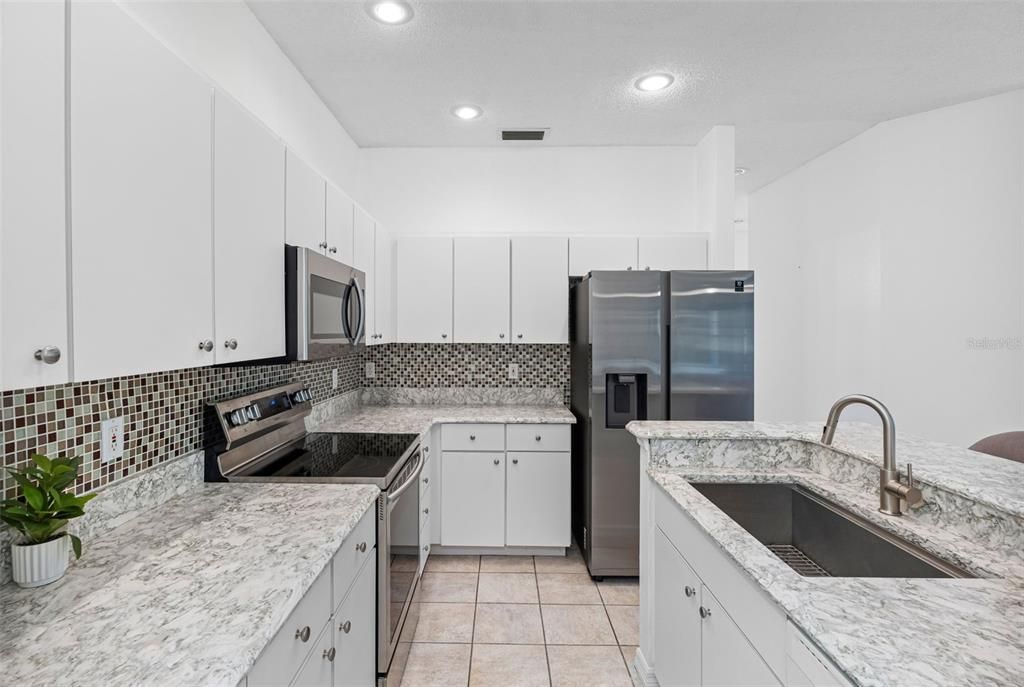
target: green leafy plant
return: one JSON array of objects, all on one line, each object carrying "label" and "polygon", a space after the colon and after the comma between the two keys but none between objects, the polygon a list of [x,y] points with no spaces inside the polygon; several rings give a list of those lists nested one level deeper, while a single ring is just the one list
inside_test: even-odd
[{"label": "green leafy plant", "polygon": [[22,534],[29,544],[41,544],[66,535],[70,539],[76,558],[81,557],[81,540],[64,529],[69,520],[84,515],[84,505],[96,495],[94,494],[79,496],[64,491],[77,480],[82,460],[78,458],[58,458],[50,459],[42,455],[32,455],[32,464],[25,467],[7,469],[20,488],[22,494],[20,498],[0,500],[0,520]]}]

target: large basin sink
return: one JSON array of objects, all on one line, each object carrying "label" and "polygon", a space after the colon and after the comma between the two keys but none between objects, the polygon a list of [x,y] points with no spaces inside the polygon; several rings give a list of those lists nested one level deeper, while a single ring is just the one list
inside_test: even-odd
[{"label": "large basin sink", "polygon": [[796,571],[805,576],[910,578],[951,578],[976,577],[969,572],[895,536],[861,517],[796,485],[763,483],[706,483],[691,482],[692,486]]}]

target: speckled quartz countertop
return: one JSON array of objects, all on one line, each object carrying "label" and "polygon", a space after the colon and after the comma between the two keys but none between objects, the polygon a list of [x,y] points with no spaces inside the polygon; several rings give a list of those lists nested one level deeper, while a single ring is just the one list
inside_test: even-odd
[{"label": "speckled quartz countertop", "polygon": [[434,424],[452,423],[565,424],[575,423],[575,416],[563,405],[427,405],[362,406],[326,419],[311,427],[310,431],[321,432],[424,433]]},{"label": "speckled quartz countertop", "polygon": [[[930,480],[921,514],[896,519],[877,513],[877,496],[857,474],[858,466],[842,465],[841,455],[851,456],[867,465],[866,475],[877,480],[876,460],[880,437],[874,428],[842,425],[836,439],[841,451],[821,456],[830,450],[816,443],[818,428],[757,423],[679,423],[635,423],[629,427],[648,453],[648,474],[712,540],[783,609],[792,621],[858,685],[888,687],[935,685],[1024,685],[1024,559],[1020,544],[1024,535],[1024,509],[1018,510],[1024,485],[1022,466],[960,449],[909,438],[897,442],[897,454],[901,461],[914,460],[916,472]],[[802,578],[689,484],[693,482],[781,482],[798,484],[983,577],[974,579]],[[963,460],[973,461],[979,483],[994,486],[987,503],[958,513],[965,530],[939,524],[954,521],[936,503],[973,490],[960,478],[947,479]]]},{"label": "speckled quartz countertop", "polygon": [[98,686],[109,687],[144,685],[235,687],[377,497],[377,487],[359,485],[208,484],[185,496],[177,497],[86,544],[83,557],[60,581],[36,590],[22,590],[11,584],[0,587],[0,662],[4,684]]}]

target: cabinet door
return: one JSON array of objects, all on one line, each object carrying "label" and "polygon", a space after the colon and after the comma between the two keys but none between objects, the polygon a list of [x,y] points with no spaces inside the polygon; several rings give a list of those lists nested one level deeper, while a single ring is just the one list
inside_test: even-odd
[{"label": "cabinet door", "polygon": [[636,237],[612,236],[593,236],[591,237],[573,237],[569,239],[569,274],[575,276],[585,276],[588,272],[598,270],[628,270],[637,268],[637,241]]},{"label": "cabinet door", "polygon": [[443,343],[452,341],[452,242],[451,238],[426,237],[408,237],[397,240],[397,337],[399,342],[420,343]]},{"label": "cabinet door", "polygon": [[288,244],[324,252],[326,241],[326,181],[289,149],[286,160],[286,240]]},{"label": "cabinet door", "polygon": [[699,614],[701,584],[696,575],[661,530],[655,527],[654,576],[654,655],[655,671],[659,684],[684,687],[701,685],[701,620]]},{"label": "cabinet door", "polygon": [[352,201],[343,191],[328,183],[326,187],[326,234],[327,252],[329,256],[349,266],[353,266],[354,248],[354,206]]},{"label": "cabinet door", "polygon": [[364,565],[333,620],[335,650],[334,671],[336,687],[372,687],[376,681],[376,612],[375,603],[376,581],[376,561],[374,557]]},{"label": "cabinet door", "polygon": [[377,223],[374,235],[374,293],[373,297],[375,330],[376,338],[367,341],[371,344],[389,343],[394,340],[394,242],[386,228]]},{"label": "cabinet door", "polygon": [[511,334],[513,343],[568,343],[568,240],[563,237],[525,237],[511,239]]},{"label": "cabinet door", "polygon": [[570,454],[566,452],[509,452],[507,456],[506,515],[506,546],[545,546],[566,547],[571,545],[570,501],[571,483]]},{"label": "cabinet door", "polygon": [[[0,227],[0,388],[11,389],[49,385],[69,381],[67,321],[67,295],[65,171],[65,3],[0,3],[0,86],[3,90],[0,99],[0,193]],[[35,359],[35,351],[47,348],[49,362]]]},{"label": "cabinet door", "polygon": [[509,339],[510,291],[510,270],[509,239],[501,237],[460,237],[454,239],[454,340],[458,343],[507,343]]},{"label": "cabinet door", "polygon": [[505,546],[505,454],[497,452],[443,452],[442,457],[442,510],[441,543],[446,546]]},{"label": "cabinet door", "polygon": [[[70,3],[70,71],[71,211],[74,336],[74,377],[92,379],[213,364],[212,201],[212,87],[114,3]],[[197,344],[210,340],[210,352]]]},{"label": "cabinet door", "polygon": [[[216,362],[223,363],[281,356],[285,355],[284,276],[283,250],[285,229],[285,150],[283,144],[258,121],[227,96],[219,93],[215,97],[214,122],[214,218],[215,342]],[[253,298],[254,282],[258,283],[259,298]]]},{"label": "cabinet door", "polygon": [[707,270],[707,237],[701,234],[692,234],[663,237],[640,237],[638,247],[638,267],[642,270]]},{"label": "cabinet door", "polygon": [[330,623],[323,630],[307,658],[291,683],[289,687],[331,687],[333,683],[333,665],[337,658],[336,651],[333,647],[334,636]]},{"label": "cabinet door", "polygon": [[[702,684],[706,687],[732,686],[739,687],[772,686],[781,684],[770,669],[707,587],[703,586],[701,590],[701,603],[707,616],[701,620],[701,648]],[[656,666],[661,656],[656,649]]]},{"label": "cabinet door", "polygon": [[377,331],[376,314],[375,308],[377,297],[375,286],[375,221],[361,208],[355,205],[354,214],[354,253],[352,266],[365,273],[365,282],[367,315],[365,329],[367,343],[378,341],[373,337]]}]

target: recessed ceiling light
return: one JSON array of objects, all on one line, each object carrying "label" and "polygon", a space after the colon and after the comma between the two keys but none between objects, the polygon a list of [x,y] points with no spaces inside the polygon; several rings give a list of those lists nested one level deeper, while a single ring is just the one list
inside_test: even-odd
[{"label": "recessed ceiling light", "polygon": [[668,74],[661,73],[657,74],[653,74],[642,77],[635,82],[635,87],[639,90],[647,92],[663,90],[669,86],[674,82],[674,77]]},{"label": "recessed ceiling light", "polygon": [[482,109],[473,105],[460,105],[452,109],[452,113],[459,119],[467,121],[475,119],[482,115]]},{"label": "recessed ceiling light", "polygon": [[372,17],[377,20],[383,23],[394,25],[405,23],[411,19],[413,14],[412,8],[405,2],[398,0],[381,0],[370,5],[369,10]]},{"label": "recessed ceiling light", "polygon": [[740,176],[745,175],[748,171],[748,169],[744,167],[736,167],[735,170],[735,174],[736,176]]}]

